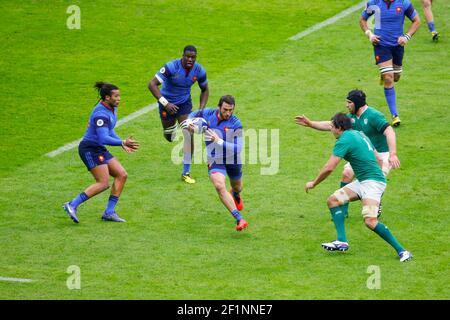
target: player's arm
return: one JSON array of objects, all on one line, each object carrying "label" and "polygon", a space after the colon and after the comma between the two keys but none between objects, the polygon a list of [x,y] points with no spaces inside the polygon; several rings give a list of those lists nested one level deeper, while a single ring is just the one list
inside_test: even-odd
[{"label": "player's arm", "polygon": [[153,78],[148,84],[148,88],[152,94],[170,114],[175,114],[178,110],[178,106],[169,102],[161,93],[159,87],[163,82],[171,76],[171,74],[167,65],[160,69],[160,70]]},{"label": "player's arm", "polygon": [[210,128],[209,127],[205,133],[205,140],[209,140],[221,146],[224,146],[227,152],[236,152],[234,153],[238,154],[241,152],[243,144],[242,129],[243,128],[235,129],[234,128],[233,136],[230,135],[233,141],[226,141],[221,138],[213,129]]},{"label": "player's arm", "polygon": [[420,18],[413,6],[411,3],[405,11],[405,15],[412,21],[412,23],[407,32],[403,35],[398,38],[398,44],[402,46],[406,45],[407,43],[416,32],[420,26]]},{"label": "player's arm", "polygon": [[312,189],[327,178],[334,170],[337,166],[341,160],[342,158],[339,157],[334,155],[331,155],[329,159],[322,169],[320,171],[317,177],[313,180],[306,183],[305,187],[305,191],[307,192],[311,189]]},{"label": "player's arm", "polygon": [[374,34],[373,33],[369,28],[368,25],[366,15],[365,16],[363,11],[363,15],[360,16],[359,21],[360,27],[365,34],[373,45],[377,45],[380,41],[380,37]]},{"label": "player's arm", "polygon": [[396,135],[394,129],[390,126],[388,126],[384,131],[383,133],[386,137],[387,142],[389,151],[389,163],[392,168],[397,168],[400,166],[400,162],[397,156],[396,141]]},{"label": "player's arm", "polygon": [[96,131],[98,138],[99,143],[103,145],[120,146],[122,145],[123,141],[118,137],[111,136],[108,127],[104,126],[97,126]]},{"label": "player's arm", "polygon": [[200,84],[199,86],[201,90],[200,99],[200,104],[199,109],[204,109],[207,103],[209,95],[209,88],[207,83],[202,86]]},{"label": "player's arm", "polygon": [[295,122],[299,125],[312,128],[321,131],[330,131],[331,129],[331,121],[313,121],[308,118],[305,115],[295,116]]},{"label": "player's arm", "polygon": [[198,77],[198,84],[201,91],[200,98],[200,102],[199,109],[204,109],[207,103],[209,95],[209,91],[207,75],[205,70],[202,66]]}]

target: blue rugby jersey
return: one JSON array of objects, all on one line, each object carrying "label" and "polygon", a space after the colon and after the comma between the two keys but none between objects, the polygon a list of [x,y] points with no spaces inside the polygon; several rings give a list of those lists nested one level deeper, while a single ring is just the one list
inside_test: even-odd
[{"label": "blue rugby jersey", "polygon": [[120,137],[114,132],[114,128],[116,124],[117,120],[117,108],[111,109],[101,102],[99,102],[94,108],[90,116],[88,127],[82,140],[93,142],[99,145],[108,145],[117,146],[122,145],[122,141]]},{"label": "blue rugby jersey", "polygon": [[205,86],[208,82],[205,69],[201,65],[197,63],[189,70],[184,69],[181,62],[181,59],[176,59],[165,64],[154,76],[162,83],[161,94],[171,103],[175,104],[175,105],[183,103],[187,101],[191,98],[191,86],[197,81],[200,87]]},{"label": "blue rugby jersey", "polygon": [[212,109],[206,108],[206,109],[194,111],[189,116],[189,118],[200,117],[206,120],[209,129],[213,129],[224,141],[223,147],[218,145],[218,144],[211,141],[205,141],[208,160],[209,163],[215,162],[219,164],[241,164],[240,154],[243,144],[243,128],[240,120],[233,114],[228,120],[219,120],[219,112],[218,108]]},{"label": "blue rugby jersey", "polygon": [[398,37],[404,34],[404,20],[406,15],[411,21],[418,14],[409,0],[369,0],[366,5],[366,6],[361,15],[366,21],[374,13],[375,25],[374,35],[380,36],[380,45],[389,47],[398,46]]}]

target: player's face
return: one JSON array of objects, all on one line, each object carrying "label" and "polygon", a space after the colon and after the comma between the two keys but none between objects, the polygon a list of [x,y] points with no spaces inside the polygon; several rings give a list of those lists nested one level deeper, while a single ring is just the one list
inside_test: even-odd
[{"label": "player's face", "polygon": [[355,114],[355,105],[352,101],[348,100],[346,101],[347,103],[347,107],[348,111],[352,114]]},{"label": "player's face", "polygon": [[182,63],[185,68],[190,69],[194,66],[196,60],[196,56],[197,56],[196,52],[190,51],[186,51],[183,55],[182,59]]},{"label": "player's face", "polygon": [[120,102],[120,94],[119,90],[112,90],[111,92],[111,96],[106,96],[105,99],[108,104],[112,107],[114,108],[118,107],[118,106]]},{"label": "player's face", "polygon": [[331,131],[335,138],[337,139],[341,136],[342,132],[342,131],[334,126],[332,122],[331,127]]},{"label": "player's face", "polygon": [[219,109],[220,114],[220,118],[223,120],[228,120],[232,116],[234,109],[234,105],[231,105],[225,102],[223,102]]}]

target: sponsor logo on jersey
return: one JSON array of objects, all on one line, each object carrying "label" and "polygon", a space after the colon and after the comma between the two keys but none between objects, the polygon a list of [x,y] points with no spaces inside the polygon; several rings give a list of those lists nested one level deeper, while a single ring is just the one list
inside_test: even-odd
[{"label": "sponsor logo on jersey", "polygon": [[366,119],[368,118],[364,119],[364,124],[367,125],[368,123],[368,119]]}]

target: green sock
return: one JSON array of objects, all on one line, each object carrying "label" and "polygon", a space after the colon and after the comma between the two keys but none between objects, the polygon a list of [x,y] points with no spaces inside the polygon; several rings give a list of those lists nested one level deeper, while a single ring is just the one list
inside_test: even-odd
[{"label": "green sock", "polygon": [[[348,218],[348,208],[349,204],[348,202],[346,203],[345,204],[341,206],[343,210],[345,217]],[[340,184],[340,188],[341,188],[348,184],[348,183],[341,181]]]},{"label": "green sock", "polygon": [[398,241],[392,234],[388,228],[388,227],[383,224],[379,222],[378,223],[373,231],[376,233],[393,247],[397,252],[398,253],[405,250]]},{"label": "green sock", "polygon": [[329,208],[337,233],[337,239],[338,241],[347,242],[347,240],[345,230],[345,223],[344,225],[345,220],[345,216],[343,210],[341,206],[337,206],[339,207]]}]

